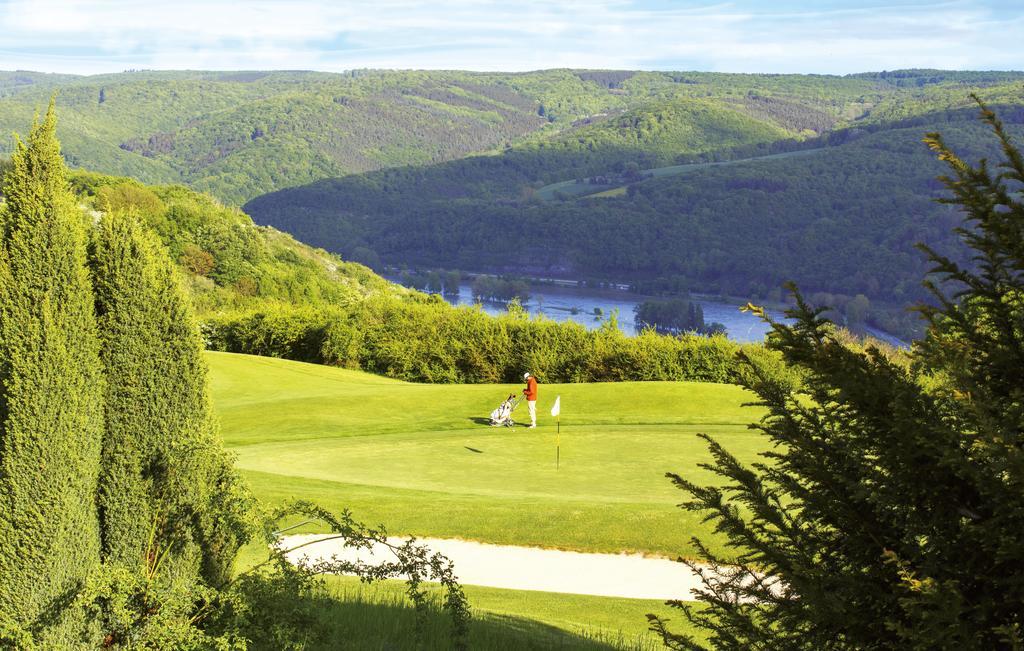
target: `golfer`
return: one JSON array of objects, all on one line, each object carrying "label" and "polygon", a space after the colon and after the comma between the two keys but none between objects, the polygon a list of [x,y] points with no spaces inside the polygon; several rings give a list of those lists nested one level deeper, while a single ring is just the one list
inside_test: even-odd
[{"label": "golfer", "polygon": [[528,372],[523,376],[526,383],[526,387],[523,391],[527,401],[531,423],[530,428],[536,428],[536,404],[538,392],[537,383],[536,379]]}]

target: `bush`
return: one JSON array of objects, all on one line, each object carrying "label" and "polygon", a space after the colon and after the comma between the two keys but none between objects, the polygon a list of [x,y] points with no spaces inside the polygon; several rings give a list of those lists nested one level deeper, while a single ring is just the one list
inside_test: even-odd
[{"label": "bush", "polygon": [[516,309],[496,318],[471,307],[452,307],[437,297],[412,300],[377,295],[343,309],[315,310],[282,306],[258,312],[220,315],[206,325],[207,343],[212,349],[344,366],[408,381],[434,383],[493,383],[518,381],[526,368],[544,382],[632,381],[669,381],[738,382],[742,370],[735,357],[740,350],[763,360],[778,375],[796,381],[777,355],[758,344],[738,344],[721,335],[708,337],[690,334],[667,336],[649,330],[635,337],[625,336],[612,321],[595,331],[573,322],[558,323],[542,318],[530,318]]},{"label": "bush", "polygon": [[183,247],[181,256],[179,258],[179,264],[191,273],[201,276],[207,276],[213,271],[216,265],[216,261],[212,255],[206,251],[193,244],[188,244]]},{"label": "bush", "polygon": [[323,361],[321,351],[327,323],[326,312],[285,306],[276,306],[257,312],[242,315],[230,313],[216,316],[209,320],[204,328],[207,344],[211,349],[313,362]]}]

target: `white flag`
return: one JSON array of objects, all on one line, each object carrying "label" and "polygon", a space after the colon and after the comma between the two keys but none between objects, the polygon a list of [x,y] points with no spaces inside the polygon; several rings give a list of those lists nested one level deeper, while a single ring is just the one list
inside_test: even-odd
[{"label": "white flag", "polygon": [[556,397],[556,400],[551,410],[551,417],[558,417],[560,414],[560,395]]}]

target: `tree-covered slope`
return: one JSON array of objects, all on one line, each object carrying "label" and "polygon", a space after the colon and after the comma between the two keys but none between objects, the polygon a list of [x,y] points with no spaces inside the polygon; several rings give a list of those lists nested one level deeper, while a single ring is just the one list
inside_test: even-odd
[{"label": "tree-covered slope", "polygon": [[674,98],[646,103],[642,106],[594,121],[588,120],[556,135],[541,134],[526,140],[507,153],[523,161],[526,178],[556,181],[562,179],[603,173],[627,164],[643,167],[667,165],[694,158],[711,157],[737,148],[765,146],[769,143],[792,139],[796,134],[770,119],[750,115],[742,104],[718,100]]},{"label": "tree-covered slope", "polygon": [[[756,144],[780,138],[813,136],[869,115],[873,108],[953,86],[1005,82],[1015,74],[962,78],[939,73],[897,79],[877,76],[745,75],[715,73],[551,70],[526,73],[474,73],[454,71],[355,71],[343,74],[307,72],[161,72],[141,71],[83,77],[22,72],[0,72],[0,129],[15,130],[55,93],[62,118],[60,134],[69,164],[106,173],[132,176],[150,183],[184,183],[235,204],[267,192],[327,178],[397,166],[437,164],[476,152],[495,151],[519,143],[534,147],[548,145],[578,154],[597,148],[607,153],[623,148],[622,156],[653,155],[664,161],[678,154]],[[700,131],[701,122],[718,122],[716,129]],[[686,128],[692,121],[697,132],[690,134]],[[905,83],[922,78],[920,86]]]},{"label": "tree-covered slope", "polygon": [[[57,90],[66,156],[72,164],[154,183],[182,183],[211,193],[229,204],[254,197],[245,207],[258,220],[351,259],[479,269],[509,269],[623,278],[681,277],[694,288],[757,296],[792,278],[810,290],[896,301],[911,300],[922,268],[911,243],[922,240],[942,245],[944,209],[933,203],[936,167],[918,142],[926,131],[940,127],[983,153],[970,131],[969,93],[976,92],[1012,122],[1022,122],[1021,73],[916,70],[844,76],[554,70],[515,74],[447,71],[261,72],[135,72],[87,77],[17,73],[0,73],[0,125],[19,125]],[[253,230],[245,216],[179,187],[152,188],[150,221],[161,231],[176,260],[191,270],[193,290],[203,310],[273,297],[291,302],[340,300],[344,285],[373,286],[374,280],[330,279],[342,266],[272,231]],[[612,191],[594,199],[554,191],[551,184],[581,182]],[[648,178],[645,169],[698,164],[662,178]],[[782,153],[786,156],[705,168],[699,165]]]},{"label": "tree-covered slope", "polygon": [[69,163],[108,173],[131,175],[148,182],[184,182],[235,203],[264,192],[326,177],[395,165],[438,162],[496,146],[546,124],[533,100],[496,85],[476,84],[470,76],[435,78],[428,74],[372,74],[348,76],[307,73],[128,73],[75,79],[42,77],[31,83],[0,85],[0,127],[10,130],[31,116],[33,110],[55,90],[64,119],[61,133]]},{"label": "tree-covered slope", "polygon": [[344,261],[335,255],[310,247],[275,229],[254,225],[250,217],[236,208],[225,206],[212,197],[180,186],[146,186],[134,180],[80,172],[71,177],[83,208],[100,214],[120,209],[136,210],[146,225],[156,233],[184,275],[196,309],[201,313],[224,309],[247,309],[271,302],[306,306],[344,305],[372,294],[405,294],[404,290],[381,278],[362,265]]},{"label": "tree-covered slope", "polygon": [[[70,180],[85,219],[92,222],[113,211],[133,211],[159,240],[179,269],[191,296],[192,305],[202,314],[228,309],[245,310],[275,304],[306,306],[345,305],[371,295],[406,295],[406,290],[383,279],[364,266],[343,260],[336,255],[309,246],[273,228],[256,226],[248,215],[236,208],[225,206],[211,196],[180,186],[147,186],[133,179],[79,171],[71,174]],[[7,171],[0,167],[0,182]],[[5,198],[0,193],[0,208]]]},{"label": "tree-covered slope", "polygon": [[[637,180],[618,196],[544,202],[530,195],[547,168],[547,149],[516,149],[501,156],[471,158],[432,168],[390,170],[318,183],[261,197],[246,206],[257,222],[272,224],[314,244],[344,253],[371,248],[386,262],[469,269],[521,270],[612,278],[685,276],[691,287],[759,297],[786,280],[795,280],[807,290],[847,294],[863,293],[874,299],[903,302],[919,298],[918,280],[925,272],[925,262],[913,246],[918,240],[955,250],[949,233],[952,211],[934,202],[940,188],[933,178],[942,171],[920,140],[927,131],[938,129],[975,159],[994,152],[994,143],[974,121],[974,111],[957,109],[919,116],[901,123],[869,124],[834,132],[813,143],[818,150],[728,165],[697,167],[681,175]],[[1017,102],[1002,109],[1015,134],[1024,134],[1024,102],[1018,89]]]}]

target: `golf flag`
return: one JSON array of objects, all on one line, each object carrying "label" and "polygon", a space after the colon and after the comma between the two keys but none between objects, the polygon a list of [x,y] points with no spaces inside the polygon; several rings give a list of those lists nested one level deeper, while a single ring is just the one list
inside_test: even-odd
[{"label": "golf flag", "polygon": [[556,418],[557,427],[556,432],[556,470],[560,464],[560,395],[557,396],[554,404],[551,410],[551,415]]}]

